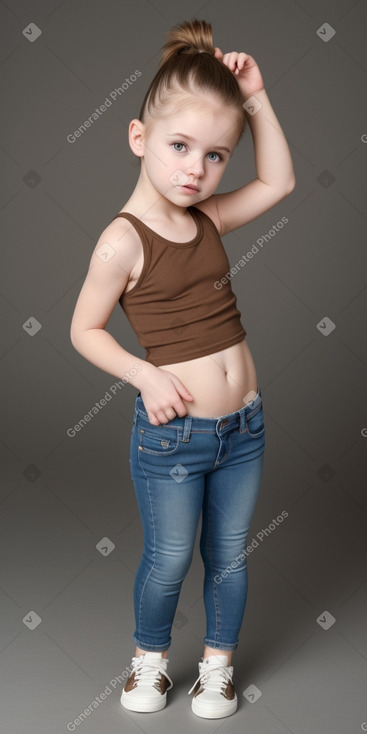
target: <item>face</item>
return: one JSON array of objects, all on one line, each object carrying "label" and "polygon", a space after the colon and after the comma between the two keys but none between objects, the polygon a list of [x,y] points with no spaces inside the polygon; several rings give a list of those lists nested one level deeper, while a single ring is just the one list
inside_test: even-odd
[{"label": "face", "polygon": [[[167,114],[165,118],[154,120],[150,129],[142,138],[142,170],[146,181],[161,195],[178,206],[186,207],[209,198],[216,190],[227,166],[234,147],[238,139],[237,115],[236,110],[227,108],[212,97],[195,99],[194,104],[178,114]],[[196,186],[198,190],[187,188],[184,184]]]}]

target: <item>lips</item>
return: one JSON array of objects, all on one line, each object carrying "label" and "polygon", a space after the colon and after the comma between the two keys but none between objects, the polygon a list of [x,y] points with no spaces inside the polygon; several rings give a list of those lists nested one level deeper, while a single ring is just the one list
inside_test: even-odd
[{"label": "lips", "polygon": [[183,186],[186,188],[189,188],[195,191],[198,191],[198,187],[196,185],[192,184],[188,184]]}]

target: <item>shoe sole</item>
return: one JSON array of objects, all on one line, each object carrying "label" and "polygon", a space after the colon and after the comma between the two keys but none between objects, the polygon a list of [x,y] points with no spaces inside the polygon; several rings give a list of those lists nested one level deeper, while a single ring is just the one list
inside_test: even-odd
[{"label": "shoe sole", "polygon": [[193,698],[191,707],[193,712],[198,716],[204,718],[212,719],[219,718],[223,718],[230,715],[234,714],[236,711],[238,706],[238,702],[237,698],[232,701],[230,705],[221,706],[219,705],[215,706],[206,704],[202,704],[195,698]]},{"label": "shoe sole", "polygon": [[158,700],[154,702],[147,700],[142,699],[138,700],[131,700],[128,698],[128,694],[122,694],[120,700],[122,707],[132,711],[139,712],[149,713],[154,712],[161,710],[165,707],[167,702],[167,698],[166,694],[162,696],[162,700]]}]

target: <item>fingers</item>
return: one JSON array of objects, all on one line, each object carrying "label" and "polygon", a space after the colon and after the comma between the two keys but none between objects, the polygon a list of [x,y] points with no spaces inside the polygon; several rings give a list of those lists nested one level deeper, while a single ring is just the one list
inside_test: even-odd
[{"label": "fingers", "polygon": [[234,71],[243,69],[247,59],[250,58],[246,53],[242,52],[238,53],[233,51],[227,53],[222,56],[222,61],[227,65],[230,70]]},{"label": "fingers", "polygon": [[152,424],[157,425],[165,424],[173,419],[177,417],[184,417],[187,413],[187,409],[181,399],[175,403],[175,407],[170,407],[163,409],[158,410],[155,414],[152,413],[148,414],[149,419]]},{"label": "fingers", "polygon": [[155,425],[160,425],[168,423],[171,420],[176,417],[176,415],[175,411],[171,411],[167,410],[166,412],[160,411],[158,411],[156,415],[155,414],[154,419],[150,420],[151,423]]}]

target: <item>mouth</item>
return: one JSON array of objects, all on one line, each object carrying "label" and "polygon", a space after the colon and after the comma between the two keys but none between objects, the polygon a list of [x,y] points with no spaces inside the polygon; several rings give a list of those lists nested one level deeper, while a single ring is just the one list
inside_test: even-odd
[{"label": "mouth", "polygon": [[188,185],[184,185],[180,186],[180,188],[189,189],[193,191],[193,192],[197,192],[199,191],[197,186],[189,184]]}]

